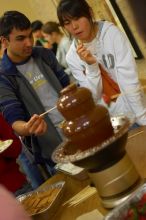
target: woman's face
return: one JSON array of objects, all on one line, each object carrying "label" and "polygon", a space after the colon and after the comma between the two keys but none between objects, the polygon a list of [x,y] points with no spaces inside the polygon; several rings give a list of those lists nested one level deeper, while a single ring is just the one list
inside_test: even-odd
[{"label": "woman's face", "polygon": [[93,39],[94,33],[93,27],[90,22],[88,18],[84,17],[79,17],[81,18],[74,18],[70,19],[70,18],[65,20],[64,23],[64,27],[71,35],[77,39],[78,39],[84,42],[89,42]]},{"label": "woman's face", "polygon": [[58,43],[57,42],[58,33],[57,32],[53,32],[50,34],[46,34],[48,33],[43,32],[43,37],[52,44],[54,43]]}]

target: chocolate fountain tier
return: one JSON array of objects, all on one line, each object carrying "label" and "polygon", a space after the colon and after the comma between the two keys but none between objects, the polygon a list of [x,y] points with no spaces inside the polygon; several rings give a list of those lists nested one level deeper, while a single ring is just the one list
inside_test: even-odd
[{"label": "chocolate fountain tier", "polygon": [[71,141],[66,141],[59,145],[57,149],[54,152],[52,157],[54,161],[58,163],[60,162],[64,163],[69,162],[71,162],[76,165],[87,169],[89,170],[96,169],[96,171],[105,169],[113,164],[114,164],[119,160],[125,155],[125,147],[127,139],[128,134],[128,130],[130,126],[130,122],[128,118],[125,116],[117,116],[115,117],[111,117],[111,122],[114,130],[114,134],[107,140],[98,145],[84,151],[79,150],[77,146],[73,145]]},{"label": "chocolate fountain tier", "polygon": [[95,109],[95,104],[93,100],[91,92],[90,93],[89,89],[82,87],[77,87],[77,85],[73,83],[71,84],[62,90],[61,91],[61,96],[58,101],[57,104],[58,111],[60,112],[67,121],[73,120],[81,116],[82,115],[86,114],[86,112],[91,111],[94,107]]},{"label": "chocolate fountain tier", "polygon": [[[62,126],[62,129],[65,136],[71,141],[73,145],[78,147],[79,149],[84,151],[85,150],[90,148],[96,145],[101,143],[109,138],[113,135],[113,130],[107,110],[101,106],[98,106],[98,108],[94,108],[92,112],[89,112],[82,116],[72,121],[65,121]],[[101,114],[99,119],[97,116],[100,110]]]},{"label": "chocolate fountain tier", "polygon": [[98,145],[113,135],[113,127],[112,127],[108,110],[102,105],[95,105],[93,100],[92,95],[89,89],[82,87],[78,87],[74,84],[71,84],[61,91],[61,96],[57,103],[57,107],[65,119],[64,123],[62,125],[62,130],[64,134],[68,139],[69,142],[71,142],[73,147],[78,148],[83,151],[96,145]]}]

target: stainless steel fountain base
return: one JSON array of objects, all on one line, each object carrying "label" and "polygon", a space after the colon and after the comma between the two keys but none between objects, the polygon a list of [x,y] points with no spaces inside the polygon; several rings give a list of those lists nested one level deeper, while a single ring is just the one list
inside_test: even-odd
[{"label": "stainless steel fountain base", "polygon": [[52,157],[55,162],[64,162],[62,163],[70,162],[78,166],[86,169],[89,173],[90,177],[98,190],[101,201],[104,207],[108,208],[112,208],[118,205],[126,199],[142,182],[140,177],[135,168],[133,164],[129,158],[126,153],[125,147],[127,140],[129,127],[131,126],[130,120],[125,116],[119,116],[111,117],[112,125],[114,129],[114,135],[109,138],[99,145],[81,152],[79,149],[74,152],[70,153],[65,153],[69,150],[76,149],[72,143],[68,141],[62,143],[54,152]]},{"label": "stainless steel fountain base", "polygon": [[97,189],[102,203],[104,207],[108,208],[112,208],[118,205],[122,202],[140,185],[142,181],[133,164],[127,154],[122,158],[122,159],[112,166],[99,172],[93,173],[89,172],[89,175]]},{"label": "stainless steel fountain base", "polygon": [[108,209],[114,208],[119,205],[123,202],[140,186],[144,184],[144,180],[143,180],[139,178],[137,182],[130,187],[132,188],[126,191],[128,192],[124,192],[120,195],[116,195],[118,196],[114,198],[101,198],[101,202],[104,207]]}]

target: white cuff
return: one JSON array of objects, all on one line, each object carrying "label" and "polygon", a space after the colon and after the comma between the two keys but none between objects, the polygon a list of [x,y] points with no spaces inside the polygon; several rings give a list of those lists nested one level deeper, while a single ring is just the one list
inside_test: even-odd
[{"label": "white cuff", "polygon": [[86,68],[86,74],[91,77],[93,77],[98,76],[100,71],[99,68],[97,61],[96,63],[91,65],[87,65],[85,66]]}]

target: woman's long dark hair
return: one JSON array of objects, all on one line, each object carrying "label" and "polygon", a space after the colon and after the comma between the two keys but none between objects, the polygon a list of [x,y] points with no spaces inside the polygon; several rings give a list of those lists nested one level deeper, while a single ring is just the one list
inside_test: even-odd
[{"label": "woman's long dark hair", "polygon": [[64,24],[64,21],[67,19],[71,19],[76,18],[85,17],[89,20],[91,24],[93,24],[94,16],[93,17],[93,12],[91,8],[85,0],[61,0],[57,8],[57,14],[59,21],[60,24],[63,28]]}]

